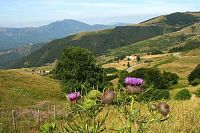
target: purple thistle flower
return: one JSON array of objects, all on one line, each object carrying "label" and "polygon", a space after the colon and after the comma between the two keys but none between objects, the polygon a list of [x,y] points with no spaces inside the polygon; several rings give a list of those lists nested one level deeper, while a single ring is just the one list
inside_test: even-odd
[{"label": "purple thistle flower", "polygon": [[142,83],[143,85],[144,80],[140,78],[128,77],[126,78],[125,79],[126,86],[127,85],[140,86]]},{"label": "purple thistle flower", "polygon": [[69,101],[73,101],[77,100],[80,96],[80,92],[74,92],[72,93],[71,93],[67,95],[66,96]]}]

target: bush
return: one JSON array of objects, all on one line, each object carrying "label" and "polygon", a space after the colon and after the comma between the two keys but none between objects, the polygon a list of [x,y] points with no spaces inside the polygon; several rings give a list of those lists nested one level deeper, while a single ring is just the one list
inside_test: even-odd
[{"label": "bush", "polygon": [[167,90],[159,90],[156,96],[157,99],[155,100],[164,99],[169,99],[170,95],[169,91]]},{"label": "bush", "polygon": [[163,54],[163,51],[159,50],[153,50],[146,55],[152,55]]},{"label": "bush", "polygon": [[198,86],[196,85],[200,84],[200,79],[198,78],[197,78],[192,81],[191,82],[192,87],[193,86]]},{"label": "bush", "polygon": [[191,94],[187,89],[183,89],[181,90],[176,94],[175,99],[178,100],[187,100],[191,98]]},{"label": "bush", "polygon": [[169,89],[173,84],[177,84],[178,82],[178,78],[179,78],[176,74],[168,72],[165,72],[161,73],[161,71],[159,69],[155,68],[141,68],[139,69],[138,69],[130,73],[129,73],[125,71],[121,71],[120,73],[119,80],[119,84],[120,82],[123,86],[125,85],[124,82],[124,78],[129,76],[134,77],[143,78],[145,80],[145,84],[149,87],[153,85],[156,89]]},{"label": "bush", "polygon": [[118,76],[117,74],[112,74],[114,75],[110,75],[106,77],[107,81],[110,81],[115,79],[119,77]]},{"label": "bush", "polygon": [[199,83],[200,75],[200,64],[189,74],[188,79],[189,83],[192,85],[198,85],[200,82]]},{"label": "bush", "polygon": [[170,95],[168,90],[161,90],[154,88],[151,89],[146,92],[141,94],[138,99],[140,101],[149,101],[156,100],[169,99]]},{"label": "bush", "polygon": [[168,83],[173,85],[174,84],[178,84],[178,79],[179,79],[178,75],[174,74],[176,73],[166,72],[164,70],[163,75],[165,80],[167,80],[167,82],[170,82]]},{"label": "bush", "polygon": [[95,57],[92,52],[89,51],[89,50],[77,47],[67,47],[63,52],[60,60],[56,66],[55,71],[55,77],[60,80],[61,80],[62,85],[65,92],[75,91],[81,91],[81,84],[85,84],[86,85],[88,90],[83,91],[89,91],[89,88],[94,87],[98,87],[100,91],[101,90],[105,87],[108,82],[106,80],[106,74],[100,66],[96,64],[96,60]]},{"label": "bush", "polygon": [[[139,96],[138,100],[141,101],[162,100],[160,99],[169,99],[170,94],[169,93],[168,89],[169,89],[171,85],[179,83],[178,82],[178,76],[175,74],[169,72],[165,72],[161,73],[161,72],[159,69],[155,68],[141,68],[139,69],[134,71],[130,73],[129,73],[125,71],[120,71],[119,76],[119,82],[124,88],[125,86],[124,79],[127,77],[134,77],[143,78],[145,83],[142,87],[144,89],[145,93],[143,93]],[[150,88],[152,89],[149,89]]]},{"label": "bush", "polygon": [[200,97],[200,89],[198,89],[195,93],[196,96],[199,97]]},{"label": "bush", "polygon": [[104,71],[109,74],[112,73],[118,72],[118,69],[114,68],[104,68]]}]

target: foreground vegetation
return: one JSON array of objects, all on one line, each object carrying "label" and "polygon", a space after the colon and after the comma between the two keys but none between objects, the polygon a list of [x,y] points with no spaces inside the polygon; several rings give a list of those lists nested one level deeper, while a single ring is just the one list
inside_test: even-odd
[{"label": "foreground vegetation", "polygon": [[[8,70],[0,71],[1,81],[1,112],[0,131],[5,132],[10,132],[14,131],[12,120],[12,114],[11,110],[14,109],[16,113],[17,131],[22,132],[35,132],[51,130],[54,131],[66,131],[68,124],[74,121],[79,121],[76,116],[76,110],[79,106],[75,109],[65,97],[60,86],[58,81],[44,76],[37,75],[23,69],[19,70]],[[145,131],[150,132],[199,132],[200,110],[199,103],[200,105],[200,100],[196,91],[200,88],[200,86],[194,86],[188,85],[187,77],[195,68],[199,62],[199,48],[191,51],[182,53],[174,56],[164,55],[145,55],[141,56],[141,62],[134,68],[136,69],[147,66],[147,63],[143,63],[144,59],[153,60],[150,64],[149,67],[156,65],[162,70],[167,70],[176,74],[180,77],[178,85],[173,85],[171,90],[169,90],[171,100],[164,100],[169,104],[170,110],[169,116],[162,122],[153,122],[145,126]],[[125,124],[127,120],[123,113],[119,111],[118,107],[125,107],[124,105],[120,106],[115,101],[113,104],[104,106],[103,107],[95,118],[96,122],[102,122],[108,112],[108,114],[105,121],[102,126],[104,130],[103,132],[116,132],[114,129],[124,128]],[[134,102],[133,108],[140,110],[142,118],[146,118],[147,116],[151,116],[147,104],[152,104],[147,102]],[[185,93],[180,96],[176,96],[182,88],[187,88],[192,96],[187,100],[182,101]],[[116,86],[117,83],[115,78],[112,82],[114,84],[114,88],[105,88],[107,89],[116,90],[118,86]],[[114,74],[119,71],[113,69],[108,71]],[[38,124],[38,110],[40,110],[40,121]],[[128,101],[127,108],[130,109],[131,101]],[[54,105],[56,109],[56,115],[54,119]],[[158,100],[157,101],[153,101],[153,103],[158,103],[162,101]],[[172,56],[173,60],[167,62]],[[81,99],[85,102],[84,95]],[[134,125],[136,130],[139,126]],[[94,102],[89,101],[89,105],[91,104]],[[122,99],[123,102],[126,99]],[[180,99],[176,97],[181,97]]]}]

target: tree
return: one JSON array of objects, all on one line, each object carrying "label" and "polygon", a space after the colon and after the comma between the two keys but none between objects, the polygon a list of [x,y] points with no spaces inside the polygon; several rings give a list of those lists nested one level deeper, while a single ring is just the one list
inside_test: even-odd
[{"label": "tree", "polygon": [[128,61],[127,66],[128,68],[131,67],[130,63]]},{"label": "tree", "polygon": [[188,79],[189,83],[193,85],[198,85],[200,82],[199,83],[200,75],[200,64],[189,74]]},{"label": "tree", "polygon": [[140,56],[138,54],[136,57],[137,62],[140,62],[141,60]]},{"label": "tree", "polygon": [[94,86],[98,86],[100,90],[101,89],[104,89],[103,88],[107,82],[106,81],[106,74],[100,66],[96,64],[96,60],[95,57],[92,52],[86,49],[81,48],[77,47],[69,47],[65,49],[64,48],[63,54],[62,52],[61,58],[57,65],[55,69],[55,77],[60,80],[61,80],[61,84],[65,92],[68,92],[77,90],[81,91],[81,85],[83,84],[87,85],[84,87],[88,90],[83,91],[89,91],[90,88]]},{"label": "tree", "polygon": [[186,100],[191,99],[191,94],[187,89],[183,89],[181,90],[176,94],[175,99],[178,100]]}]

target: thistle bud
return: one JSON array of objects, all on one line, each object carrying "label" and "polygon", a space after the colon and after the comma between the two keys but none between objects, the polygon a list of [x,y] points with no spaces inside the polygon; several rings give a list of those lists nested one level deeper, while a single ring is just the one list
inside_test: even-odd
[{"label": "thistle bud", "polygon": [[163,102],[162,102],[160,103],[159,103],[157,107],[158,107],[158,111],[164,116],[167,116],[169,112],[169,105],[167,103]]},{"label": "thistle bud", "polygon": [[109,104],[113,102],[115,98],[115,94],[114,91],[105,91],[103,94],[102,98],[101,96],[102,103],[107,104]]}]

